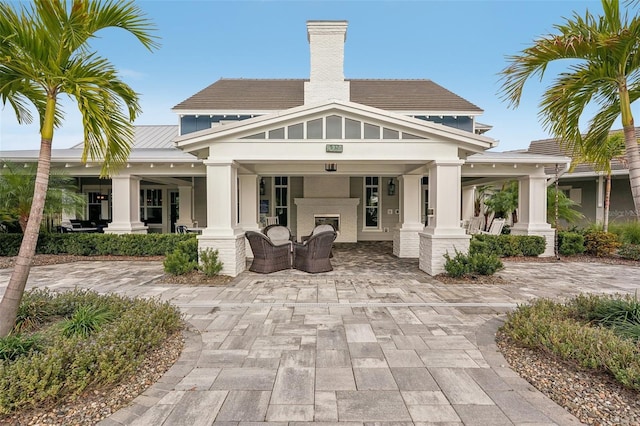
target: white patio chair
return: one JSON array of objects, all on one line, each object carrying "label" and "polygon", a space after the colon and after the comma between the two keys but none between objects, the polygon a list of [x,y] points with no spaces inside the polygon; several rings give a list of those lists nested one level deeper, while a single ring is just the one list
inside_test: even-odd
[{"label": "white patio chair", "polygon": [[467,234],[471,234],[471,235],[480,233],[481,232],[481,228],[483,224],[483,217],[479,216],[472,217],[469,221],[467,228]]},{"label": "white patio chair", "polygon": [[279,224],[279,220],[277,216],[273,216],[275,217],[265,217],[265,225],[267,226],[271,225],[275,225]]},{"label": "white patio chair", "polygon": [[505,224],[506,220],[507,219],[500,218],[498,219],[493,219],[493,221],[488,231],[479,231],[480,234],[491,235],[500,235]]}]

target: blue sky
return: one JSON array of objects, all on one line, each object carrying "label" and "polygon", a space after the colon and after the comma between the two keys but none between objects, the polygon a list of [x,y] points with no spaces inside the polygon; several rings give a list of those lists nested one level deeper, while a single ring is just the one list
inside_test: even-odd
[{"label": "blue sky", "polygon": [[[500,141],[499,151],[526,148],[530,141],[548,137],[539,124],[537,107],[542,92],[551,79],[540,82],[533,79],[526,88],[520,108],[512,111],[499,97],[499,73],[507,64],[505,57],[519,52],[539,36],[553,32],[553,26],[576,12],[583,15],[586,9],[600,15],[600,1],[539,1],[533,0],[417,1],[216,1],[212,0],[186,1],[139,0],[139,5],[157,25],[162,47],[150,54],[129,35],[121,31],[104,31],[92,44],[100,54],[110,59],[120,71],[122,78],[140,94],[143,113],[135,124],[177,124],[177,116],[170,111],[173,106],[220,78],[307,78],[309,74],[309,48],[306,36],[306,20],[347,20],[349,24],[345,49],[345,77],[350,78],[389,78],[430,79],[477,105],[485,111],[478,121],[494,126],[487,135]],[[33,149],[39,146],[38,126],[17,125],[12,110],[5,108],[0,115],[0,150]],[[63,100],[67,119],[54,136],[54,148],[66,148],[83,140],[80,118],[71,102]],[[640,118],[637,106],[634,115]]]}]

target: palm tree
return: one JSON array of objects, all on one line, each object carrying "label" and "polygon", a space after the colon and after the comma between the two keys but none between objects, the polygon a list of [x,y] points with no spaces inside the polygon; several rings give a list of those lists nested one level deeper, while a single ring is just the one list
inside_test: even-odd
[{"label": "palm tree", "polygon": [[[13,221],[17,221],[24,234],[28,223],[34,193],[37,164],[29,163],[24,166],[5,162],[0,177],[0,209],[5,217]],[[81,194],[77,193],[73,178],[59,174],[50,175],[43,214],[51,216],[61,213],[74,213],[84,207],[86,198]]]},{"label": "palm tree", "polygon": [[67,94],[76,102],[82,115],[85,142],[82,159],[103,160],[102,175],[107,176],[127,159],[133,138],[133,121],[140,112],[138,96],[130,87],[120,80],[114,67],[108,60],[91,51],[89,43],[101,29],[120,28],[130,33],[150,51],[157,47],[156,39],[151,33],[153,25],[132,1],[92,0],[34,0],[32,5],[13,8],[10,3],[0,2],[0,100],[14,109],[19,123],[30,122],[32,117],[28,109],[29,104],[33,105],[39,117],[41,141],[33,200],[28,221],[13,273],[0,305],[0,336],[6,336],[11,332],[26,283],[35,251],[48,186],[52,142],[55,129],[61,125],[63,114],[57,103],[60,95]]},{"label": "palm tree", "polygon": [[597,152],[583,152],[580,156],[574,157],[571,168],[573,168],[580,163],[589,163],[597,170],[606,173],[605,177],[606,181],[605,187],[604,208],[603,231],[608,232],[609,213],[610,207],[611,182],[612,170],[611,163],[615,158],[624,162],[625,145],[623,135],[619,132],[608,135],[606,140],[602,145],[603,148]]},{"label": "palm tree", "polygon": [[[543,95],[540,113],[544,127],[560,140],[562,145],[571,152],[600,156],[608,148],[603,143],[615,120],[621,118],[624,135],[626,157],[629,169],[629,177],[636,213],[640,216],[640,152],[635,133],[631,104],[640,97],[640,16],[629,17],[621,14],[619,0],[602,0],[604,15],[597,17],[586,11],[584,17],[574,14],[573,19],[565,19],[564,24],[555,26],[557,33],[544,36],[534,41],[533,45],[525,49],[518,55],[507,57],[510,63],[502,72],[502,84],[501,91],[504,99],[513,107],[519,106],[525,82],[531,77],[543,77],[547,68],[553,61],[569,60],[568,70],[559,74]],[[579,122],[586,107],[593,104],[597,105],[598,111],[590,120],[588,130],[584,136],[580,133]]]},{"label": "palm tree", "polygon": [[584,215],[574,208],[580,205],[569,198],[564,192],[560,191],[556,192],[556,188],[550,185],[547,189],[547,220],[556,230],[558,227],[558,222],[556,219],[556,198],[558,206],[557,215],[558,219],[562,219],[568,223],[574,223],[584,218]]}]

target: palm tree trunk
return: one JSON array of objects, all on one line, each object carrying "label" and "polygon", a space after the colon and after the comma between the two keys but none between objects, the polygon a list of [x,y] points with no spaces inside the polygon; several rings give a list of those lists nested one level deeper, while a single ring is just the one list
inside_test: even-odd
[{"label": "palm tree trunk", "polygon": [[610,205],[611,183],[611,172],[609,172],[606,177],[605,195],[604,204],[603,232],[608,232],[609,218]]},{"label": "palm tree trunk", "polygon": [[635,212],[638,219],[640,219],[640,155],[638,141],[635,134],[635,128],[632,121],[631,126],[624,126],[625,144],[625,151],[628,164],[630,185],[634,203]]},{"label": "palm tree trunk", "polygon": [[635,130],[634,120],[631,109],[629,94],[625,83],[619,90],[621,113],[621,120],[623,127],[625,146],[625,153],[628,164],[630,185],[633,199],[636,217],[640,220],[640,151],[638,141],[636,137]]},{"label": "palm tree trunk", "polygon": [[54,115],[56,104],[56,98],[51,96],[48,100],[41,135],[41,144],[36,175],[34,194],[29,217],[11,278],[0,304],[0,338],[8,335],[14,327],[18,310],[30,272],[31,262],[35,254],[48,186],[51,158],[51,152],[54,124]]}]

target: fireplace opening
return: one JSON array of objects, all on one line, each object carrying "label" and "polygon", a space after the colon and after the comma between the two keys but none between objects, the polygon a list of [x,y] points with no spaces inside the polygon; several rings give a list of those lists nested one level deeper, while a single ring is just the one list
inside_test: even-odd
[{"label": "fireplace opening", "polygon": [[340,231],[340,214],[326,214],[324,215],[314,215],[315,226],[326,224],[332,225],[336,231]]}]

